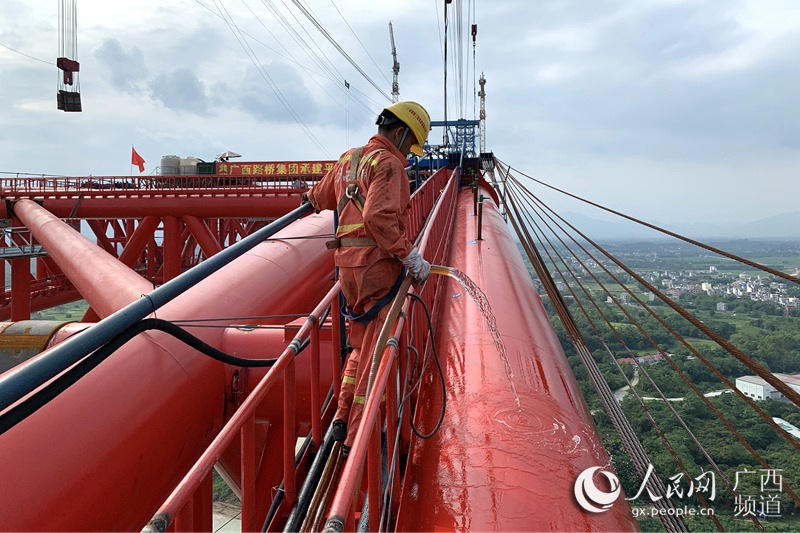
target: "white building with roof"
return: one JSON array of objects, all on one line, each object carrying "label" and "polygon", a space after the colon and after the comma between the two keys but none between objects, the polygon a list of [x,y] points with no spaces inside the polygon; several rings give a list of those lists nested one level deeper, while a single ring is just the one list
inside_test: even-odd
[{"label": "white building with roof", "polygon": [[800,428],[798,428],[792,424],[780,418],[773,417],[773,421],[780,427],[789,433],[796,438],[800,440]]},{"label": "white building with roof", "polygon": [[[783,395],[761,377],[757,376],[741,376],[736,379],[736,388],[749,397],[757,400],[774,399],[778,400],[785,399]],[[800,374],[794,375],[775,373],[775,376],[800,394]]]}]

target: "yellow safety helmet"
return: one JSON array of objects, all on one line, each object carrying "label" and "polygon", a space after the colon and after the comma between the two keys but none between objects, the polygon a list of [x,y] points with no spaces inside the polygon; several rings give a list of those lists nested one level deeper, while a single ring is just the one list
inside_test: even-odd
[{"label": "yellow safety helmet", "polygon": [[384,108],[384,111],[389,111],[400,120],[408,126],[416,138],[417,142],[411,146],[411,151],[418,156],[424,155],[422,145],[427,139],[430,128],[430,116],[423,106],[413,101],[400,101],[392,104]]}]

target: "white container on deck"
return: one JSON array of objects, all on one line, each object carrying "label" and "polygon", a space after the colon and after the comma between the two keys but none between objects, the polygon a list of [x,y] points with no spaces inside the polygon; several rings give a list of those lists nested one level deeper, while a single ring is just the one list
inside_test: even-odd
[{"label": "white container on deck", "polygon": [[160,167],[161,171],[161,175],[178,175],[180,171],[181,158],[176,155],[166,155],[161,157],[161,163]]},{"label": "white container on deck", "polygon": [[180,161],[180,175],[194,175],[198,174],[197,166],[199,162],[199,158],[189,156],[191,157],[181,158]]}]

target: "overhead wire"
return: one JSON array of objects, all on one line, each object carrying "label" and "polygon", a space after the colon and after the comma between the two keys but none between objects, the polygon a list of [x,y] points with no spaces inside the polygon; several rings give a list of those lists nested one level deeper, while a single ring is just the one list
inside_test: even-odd
[{"label": "overhead wire", "polygon": [[[606,343],[604,337],[577,295],[571,285],[577,285],[610,330],[632,358],[636,358],[618,331],[598,305],[596,298],[592,296],[576,274],[537,222],[531,218],[530,212],[534,212],[542,222],[579,264],[583,271],[588,273],[607,295],[611,297],[611,292],[584,262],[543,217],[539,209],[528,202],[529,210],[523,213],[526,219],[536,228],[532,228],[540,243],[573,299],[604,348],[617,370],[626,382],[629,389],[667,448],[675,463],[690,479],[691,477],[666,436],[652,415],[638,392],[620,366],[619,362]],[[717,474],[731,490],[734,495],[738,494],[734,486],[722,471],[699,440],[663,393],[646,369],[644,365],[638,364],[636,370],[645,376],[660,398]],[[612,300],[626,316],[632,324],[644,334],[659,353],[667,353],[649,335],[638,321],[631,316],[617,299]],[[552,256],[550,250],[559,257],[564,269],[571,275],[573,282],[568,281]],[[519,200],[520,194],[515,192],[516,187],[512,187],[508,192]],[[701,493],[701,502],[707,509],[710,505],[702,500],[705,499]],[[722,527],[712,514],[712,516],[718,528]],[[597,262],[597,258],[590,255],[589,259]],[[549,244],[550,251],[544,244],[543,239]],[[756,524],[757,519],[752,517]]]},{"label": "overhead wire", "polygon": [[346,25],[363,49],[367,54],[370,59],[384,78],[388,85],[391,83],[387,76],[383,73],[383,69],[379,66],[375,60],[352,27],[339,9],[334,0],[329,0]]},{"label": "overhead wire", "polygon": [[263,21],[261,17],[248,5],[246,1],[242,0],[242,2],[252,15],[255,20],[267,31],[272,38],[279,43],[286,53],[286,55],[283,54],[244,31],[242,33],[251,39],[266,47],[281,57],[290,61],[298,66],[306,72],[312,75],[310,79],[339,106],[346,110],[347,115],[351,115],[355,118],[364,120],[364,117],[357,117],[351,114],[350,110],[346,108],[339,101],[315,76],[321,76],[332,82],[338,87],[340,86],[338,78],[329,72],[312,69],[302,64],[273,32]]},{"label": "overhead wire", "polygon": [[[328,73],[329,79],[336,80],[335,86],[347,96],[348,91],[344,88],[347,82],[344,76],[319,46],[300,22],[292,11],[283,0],[282,3],[286,11],[289,12],[308,38],[304,38],[296,28],[286,17],[282,11],[274,4],[272,0],[261,0],[262,4],[270,11],[284,30],[300,47],[304,52],[319,68]],[[373,110],[358,98],[354,98],[354,102],[370,116],[373,114]],[[312,48],[308,41],[311,41],[316,49]]]},{"label": "overhead wire", "polygon": [[[269,4],[273,6],[274,12],[285,24],[285,25],[296,38],[297,42],[308,49],[315,57],[319,58],[319,64],[327,68],[331,71],[335,71],[339,79],[345,79],[345,77],[333,63],[317,42],[311,35],[285,0],[280,0],[284,9],[292,18],[295,21],[296,25],[291,22],[273,3],[274,0],[269,0]],[[296,28],[299,28],[305,36],[304,38]]]},{"label": "overhead wire", "polygon": [[522,172],[517,169],[514,169],[518,174],[543,186],[597,208],[616,215],[636,223],[691,244],[771,274],[791,282],[800,284],[800,277],[793,276],[788,274],[717,248],[671,231],[591,201],[546,183]]},{"label": "overhead wire", "polygon": [[[275,20],[281,25],[284,30],[296,43],[318,68],[328,73],[329,79],[337,80],[340,84],[344,77],[330,60],[319,48],[313,40],[312,41],[320,52],[315,51],[312,47],[291,22],[284,14],[279,7],[274,4],[272,0],[261,0],[262,4],[271,12]],[[298,24],[303,31],[308,35],[308,33],[302,25]],[[284,2],[284,9],[288,10]]]},{"label": "overhead wire", "polygon": [[472,119],[475,120],[478,116],[478,68],[476,48],[477,48],[477,35],[472,35],[472,28],[474,24],[476,31],[477,29],[477,18],[475,15],[475,6],[478,2],[478,0],[470,0],[470,4],[472,5],[472,19],[470,22],[470,34],[472,37]]},{"label": "overhead wire", "polygon": [[[574,238],[570,235],[571,240],[586,254],[634,298],[637,303],[646,310],[680,341],[729,387],[748,403],[753,410],[767,422],[792,445],[796,448],[800,446],[789,434],[774,422],[768,414],[764,412],[751,400],[742,393],[723,375],[664,321],[643,302],[596,258],[590,253]],[[674,362],[667,352],[659,347],[646,331],[641,330],[648,339],[659,351],[673,368],[707,406],[723,423],[745,447],[756,460],[766,468],[770,468],[766,462],[738,432],[733,426],[713,405]],[[569,234],[550,214],[554,215],[619,266],[618,261],[561,217],[534,195],[530,193],[537,205],[550,213],[544,212],[565,234]],[[515,178],[510,177],[510,166],[508,182],[527,191]],[[637,324],[636,320],[619,304],[621,310],[632,323]],[[797,502],[797,497],[792,490],[787,488],[787,493]],[[634,276],[640,284],[643,281]],[[583,266],[591,273],[590,268]],[[644,285],[650,290],[650,286]]]},{"label": "overhead wire", "polygon": [[283,106],[305,133],[319,149],[329,157],[334,158],[317,138],[302,119],[294,108],[271,77],[262,63],[258,61],[254,52],[231,17],[222,0],[212,0],[231,31],[257,70]]},{"label": "overhead wire", "polygon": [[48,61],[32,56],[14,48],[0,42],[0,46],[1,46],[11,51],[33,60],[41,62],[46,64],[52,67],[54,62]]},{"label": "overhead wire", "polygon": [[[259,23],[283,48],[284,52],[276,49],[250,33],[237,26],[240,34],[246,36],[251,41],[259,44],[278,56],[294,64],[308,74],[310,79],[338,106],[356,120],[362,123],[371,123],[374,111],[360,100],[356,98],[357,108],[346,108],[316,77],[321,77],[333,83],[338,88],[342,85],[337,76],[319,65],[317,69],[310,68],[299,61],[283,43],[282,39],[278,38],[261,19],[257,13],[243,0],[241,1]],[[228,24],[227,19],[219,13],[199,0],[193,0],[199,5]],[[354,111],[360,111],[356,115]],[[340,89],[343,93],[345,89]]]},{"label": "overhead wire", "polygon": [[387,101],[391,102],[391,97],[376,83],[369,76],[347,53],[316,18],[297,0],[291,0],[300,10],[335,48],[377,91],[385,97]]},{"label": "overhead wire", "polygon": [[[261,19],[258,15],[245,1],[242,2],[261,25],[281,46],[285,53],[283,53],[258,38],[252,34],[240,28],[240,32],[251,40],[266,48],[278,56],[294,64],[312,76],[311,78],[338,106],[345,108],[315,77],[320,76],[336,84],[340,83],[337,78],[319,70],[312,69],[301,63],[291,52],[287,47],[283,45],[283,41],[277,37]],[[226,21],[224,17],[199,0],[193,0],[199,5],[210,12],[214,16]]]}]

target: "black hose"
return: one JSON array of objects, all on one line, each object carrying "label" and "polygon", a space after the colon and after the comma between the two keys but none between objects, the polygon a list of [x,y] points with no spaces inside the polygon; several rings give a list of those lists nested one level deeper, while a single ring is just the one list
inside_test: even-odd
[{"label": "black hose", "polygon": [[313,211],[311,204],[304,204],[287,214],[211,257],[102,320],[87,330],[73,336],[22,367],[11,370],[0,377],[0,410],[8,408],[97,349],[110,342],[122,332],[136,324],[162,306],[223,267],[244,254],[292,223]]},{"label": "black hose", "polygon": [[[321,446],[312,463],[306,478],[302,486],[296,502],[292,509],[284,527],[284,531],[299,531],[315,493],[334,443],[331,433],[331,427],[329,427]],[[261,531],[265,532],[271,519],[269,512]]]},{"label": "black hose", "polygon": [[[420,303],[425,312],[426,317],[430,334],[430,341],[435,363],[437,368],[441,383],[442,397],[442,407],[439,419],[437,423],[431,432],[427,434],[421,434],[414,425],[412,416],[410,422],[411,428],[417,437],[424,439],[430,438],[437,433],[443,423],[446,407],[446,385],[444,376],[433,337],[434,333],[429,310],[420,296],[414,293],[409,293],[408,296]],[[413,391],[418,386],[421,381],[424,369],[427,365],[427,359],[423,365],[423,369],[420,373],[418,380],[409,393],[403,400],[405,402]]]},{"label": "black hose", "polygon": [[[211,346],[172,323],[161,319],[152,318],[143,320],[131,326],[60,375],[44,387],[0,415],[0,436],[35,412],[75,383],[135,336],[142,332],[153,329],[157,329],[173,336],[205,355],[224,363],[242,367],[268,367],[273,365],[278,359],[247,359],[231,356]],[[309,343],[308,338],[297,351],[298,355]]]},{"label": "black hose", "polygon": [[[277,489],[277,493],[272,502],[265,519],[264,524],[262,527],[262,533],[266,532],[269,524],[274,517],[283,500],[285,491],[284,487],[285,483],[285,480],[281,480],[281,482]],[[309,447],[311,442],[311,434],[310,432],[300,449],[295,456],[295,469],[298,466],[303,455]]]}]

